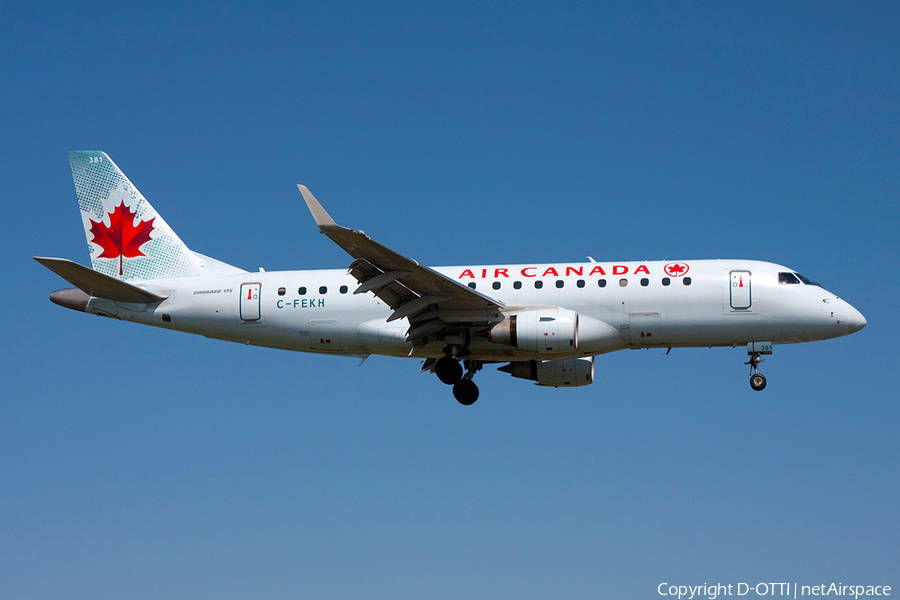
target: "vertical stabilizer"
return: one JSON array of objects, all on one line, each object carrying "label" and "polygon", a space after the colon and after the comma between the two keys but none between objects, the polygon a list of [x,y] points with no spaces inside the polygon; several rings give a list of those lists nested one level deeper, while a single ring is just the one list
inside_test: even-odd
[{"label": "vertical stabilizer", "polygon": [[121,280],[167,278],[199,275],[202,263],[187,247],[121,171],[103,151],[71,151],[69,158],[93,269],[99,272]]}]

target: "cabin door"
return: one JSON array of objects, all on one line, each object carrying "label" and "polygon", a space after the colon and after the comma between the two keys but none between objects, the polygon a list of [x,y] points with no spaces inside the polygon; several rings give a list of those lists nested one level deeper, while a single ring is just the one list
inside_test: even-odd
[{"label": "cabin door", "polygon": [[750,309],[752,304],[751,287],[751,273],[748,271],[731,271],[730,276],[730,305],[733,310],[746,310]]}]

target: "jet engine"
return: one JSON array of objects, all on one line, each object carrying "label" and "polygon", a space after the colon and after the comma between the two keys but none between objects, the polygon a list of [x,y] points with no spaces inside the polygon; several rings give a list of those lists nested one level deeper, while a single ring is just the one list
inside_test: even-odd
[{"label": "jet engine", "polygon": [[545,354],[556,354],[562,352],[572,352],[578,348],[578,314],[574,311],[558,308],[525,311],[508,317],[493,327],[487,337],[491,342],[512,346],[522,350]]},{"label": "jet engine", "polygon": [[537,385],[557,387],[576,387],[592,384],[594,377],[594,357],[584,358],[542,361],[516,361],[497,369],[509,373],[514,377],[536,381]]},{"label": "jet engine", "polygon": [[539,355],[569,354],[579,351],[584,354],[599,354],[623,348],[626,343],[620,334],[604,322],[588,317],[584,317],[571,310],[559,308],[545,308],[520,312],[507,317],[488,331],[487,336],[491,342],[511,346],[523,351],[533,352]]}]

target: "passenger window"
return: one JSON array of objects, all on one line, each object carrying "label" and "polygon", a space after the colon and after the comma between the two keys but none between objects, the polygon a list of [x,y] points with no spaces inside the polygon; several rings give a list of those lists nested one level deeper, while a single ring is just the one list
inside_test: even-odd
[{"label": "passenger window", "polygon": [[647,278],[642,278],[640,282],[641,284],[641,286],[646,287],[649,285],[649,279]]},{"label": "passenger window", "polygon": [[327,287],[325,286],[321,286],[319,289],[319,294],[323,295],[327,293]]},{"label": "passenger window", "polygon": [[286,288],[284,287],[280,287],[277,292],[279,296],[284,296],[286,293]]},{"label": "passenger window", "polygon": [[800,280],[794,273],[786,272],[781,272],[778,274],[779,280],[779,284],[799,284]]},{"label": "passenger window", "polygon": [[619,280],[619,283],[620,287],[626,287],[628,284],[628,280],[624,278],[623,278]]},{"label": "passenger window", "polygon": [[498,290],[501,288],[501,284],[499,281],[495,281],[494,283],[493,281],[492,287],[494,290]]},{"label": "passenger window", "polygon": [[557,280],[556,283],[556,287],[560,289],[564,287],[564,281],[562,280]]},{"label": "passenger window", "polygon": [[339,291],[340,291],[341,294],[346,294],[348,291],[348,286],[344,285],[345,286],[341,286]]},{"label": "passenger window", "polygon": [[691,278],[689,277],[684,277],[683,280],[683,285],[686,286],[690,286],[692,282]]},{"label": "passenger window", "polygon": [[304,287],[300,287],[298,290],[298,295],[304,296],[307,292],[307,289],[304,285]]},{"label": "passenger window", "polygon": [[606,285],[607,283],[605,279],[599,279],[598,282],[598,287],[602,288],[606,287]]},{"label": "passenger window", "polygon": [[513,284],[514,289],[521,289],[522,285],[521,281],[515,281]]},{"label": "passenger window", "polygon": [[584,288],[585,286],[585,281],[580,279],[578,280],[577,281],[577,287],[580,288]]},{"label": "passenger window", "polygon": [[476,289],[476,284],[475,282],[471,282],[466,285],[472,289]]},{"label": "passenger window", "polygon": [[543,286],[543,282],[540,280],[536,280],[534,283],[535,290],[536,289],[541,289]]},{"label": "passenger window", "polygon": [[669,286],[671,281],[670,278],[666,277],[662,279],[662,285],[665,286]]}]

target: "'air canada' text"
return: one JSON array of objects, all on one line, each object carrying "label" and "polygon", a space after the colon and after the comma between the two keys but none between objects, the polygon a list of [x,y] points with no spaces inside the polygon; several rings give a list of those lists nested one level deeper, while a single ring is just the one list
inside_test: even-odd
[{"label": "'air canada' text", "polygon": [[506,278],[519,276],[527,278],[552,276],[556,277],[574,276],[609,275],[643,274],[650,275],[649,267],[644,264],[638,265],[632,272],[629,265],[620,264],[604,267],[598,263],[593,265],[565,266],[531,266],[520,268],[498,268],[464,269],[457,279],[469,278],[473,279],[478,278],[484,279],[489,278]]}]

